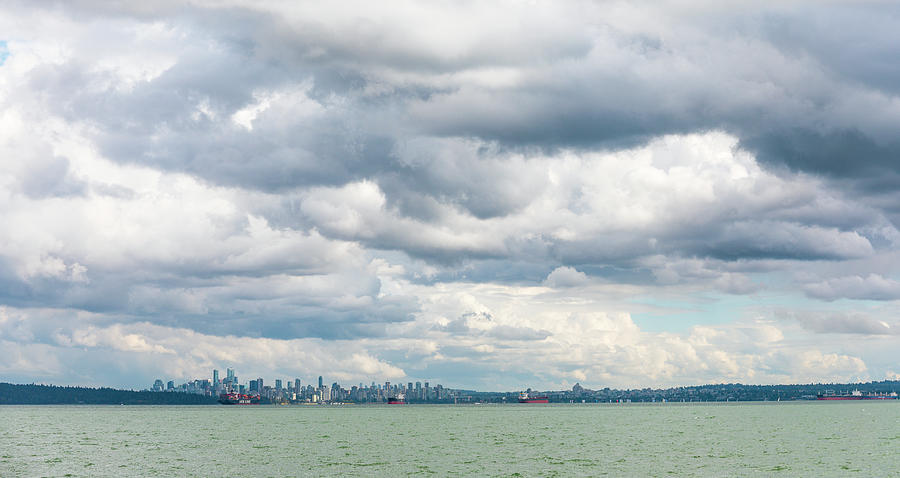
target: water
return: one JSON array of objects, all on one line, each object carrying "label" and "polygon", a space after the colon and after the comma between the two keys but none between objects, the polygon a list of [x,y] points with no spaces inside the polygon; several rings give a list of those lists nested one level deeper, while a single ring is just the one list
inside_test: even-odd
[{"label": "water", "polygon": [[900,402],[772,403],[726,404],[401,406],[251,406],[247,407],[127,406],[0,406],[0,476],[381,476],[731,476],[900,476]]}]

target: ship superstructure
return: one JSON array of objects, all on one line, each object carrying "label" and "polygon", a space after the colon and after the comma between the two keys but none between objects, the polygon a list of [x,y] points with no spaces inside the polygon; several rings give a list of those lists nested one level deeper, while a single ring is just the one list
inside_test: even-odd
[{"label": "ship superstructure", "polygon": [[395,405],[400,404],[406,404],[405,399],[405,395],[402,393],[397,393],[396,395],[388,397],[387,402],[389,404]]}]

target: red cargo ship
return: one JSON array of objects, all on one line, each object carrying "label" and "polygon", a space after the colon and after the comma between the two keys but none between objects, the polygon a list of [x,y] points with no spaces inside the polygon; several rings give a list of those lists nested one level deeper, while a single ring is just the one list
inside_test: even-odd
[{"label": "red cargo ship", "polygon": [[219,403],[227,405],[244,405],[259,404],[259,397],[255,395],[248,395],[237,393],[224,393],[219,396],[218,401]]},{"label": "red cargo ship", "polygon": [[543,396],[531,395],[527,392],[522,392],[519,394],[518,403],[549,403],[549,400],[547,396]]},{"label": "red cargo ship", "polygon": [[873,392],[864,395],[859,390],[855,390],[847,394],[842,394],[838,395],[831,391],[826,391],[825,394],[820,394],[817,396],[817,400],[897,400],[899,395],[895,392],[881,394]]}]

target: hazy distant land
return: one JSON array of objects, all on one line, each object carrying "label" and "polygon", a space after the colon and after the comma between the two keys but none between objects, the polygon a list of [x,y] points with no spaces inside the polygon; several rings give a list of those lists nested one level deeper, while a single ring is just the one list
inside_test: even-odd
[{"label": "hazy distant land", "polygon": [[[716,384],[660,389],[631,389],[623,390],[606,388],[598,390],[585,389],[577,386],[570,390],[540,392],[548,396],[551,403],[656,402],[774,401],[809,400],[815,399],[817,394],[833,391],[837,392],[855,390],[884,393],[900,392],[900,381],[875,381],[864,383],[799,384],[773,385]],[[0,405],[102,404],[149,405],[210,405],[218,403],[215,397],[189,393],[139,391],[71,386],[0,383]],[[515,403],[518,392],[495,392],[461,391],[457,403]]]}]

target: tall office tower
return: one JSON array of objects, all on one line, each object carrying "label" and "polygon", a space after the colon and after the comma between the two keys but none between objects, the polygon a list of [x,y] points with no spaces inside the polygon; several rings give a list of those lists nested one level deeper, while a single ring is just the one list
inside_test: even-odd
[{"label": "tall office tower", "polygon": [[264,389],[264,382],[262,378],[258,378],[257,381],[257,387],[258,391],[262,392]]},{"label": "tall office tower", "polygon": [[219,382],[219,373],[217,369],[214,369],[213,372],[213,384],[214,386],[218,384]]},{"label": "tall office tower", "polygon": [[332,384],[331,388],[331,392],[330,396],[333,401],[339,401],[343,399],[341,388],[337,382],[336,382]]},{"label": "tall office tower", "polygon": [[175,382],[170,380],[170,381],[167,382],[167,386],[166,389],[169,390],[174,390],[175,386],[174,383]]},{"label": "tall office tower", "polygon": [[417,381],[415,384],[415,395],[418,399],[422,399],[422,397],[421,382]]},{"label": "tall office tower", "polygon": [[297,395],[301,394],[301,380],[298,378],[295,379],[294,389],[295,393],[299,394]]},{"label": "tall office tower", "polygon": [[276,379],[275,382],[275,390],[281,390],[282,388],[282,380],[280,379]]},{"label": "tall office tower", "polygon": [[409,394],[412,392],[413,388],[413,383],[411,382],[410,381],[407,385],[407,389],[406,393]]},{"label": "tall office tower", "polygon": [[426,400],[430,400],[430,389],[429,382],[424,382],[424,399]]},{"label": "tall office tower", "polygon": [[324,377],[320,376],[318,378],[318,387],[320,390],[323,386],[323,378]]},{"label": "tall office tower", "polygon": [[251,380],[249,385],[249,389],[251,392],[256,391],[258,390],[257,385],[257,381],[255,380]]}]

